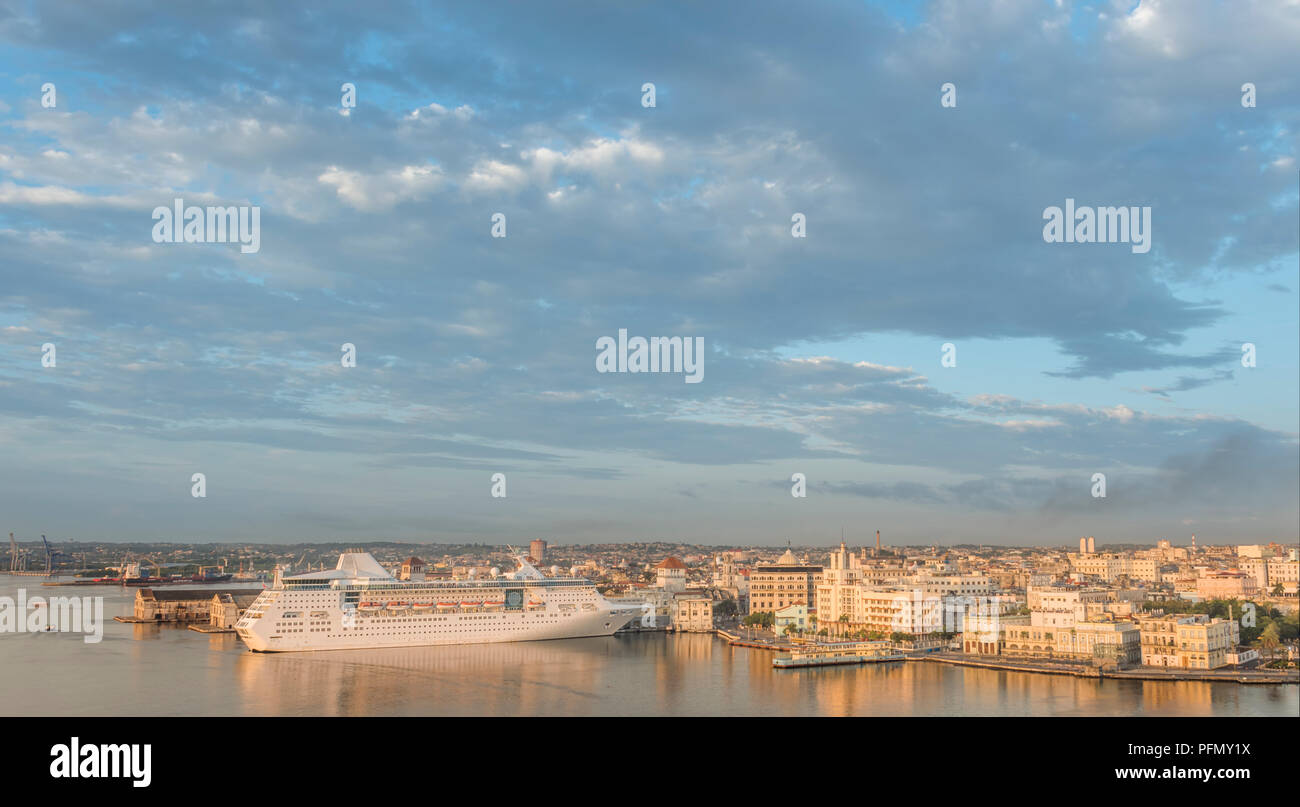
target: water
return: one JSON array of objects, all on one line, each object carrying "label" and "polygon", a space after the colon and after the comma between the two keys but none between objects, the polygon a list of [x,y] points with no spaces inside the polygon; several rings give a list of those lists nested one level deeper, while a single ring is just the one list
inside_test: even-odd
[{"label": "water", "polygon": [[181,627],[116,623],[110,617],[130,614],[134,591],[110,587],[41,587],[38,579],[0,578],[0,595],[14,597],[19,586],[30,596],[105,596],[104,641],[86,645],[79,634],[0,634],[0,715],[350,715],[668,715],[1044,716],[1048,715],[1295,716],[1300,713],[1300,686],[1240,685],[1225,683],[1117,681],[971,669],[917,662],[817,669],[774,670],[769,652],[730,647],[712,636],[649,634],[530,643],[289,654],[250,654],[233,634],[203,635]]}]

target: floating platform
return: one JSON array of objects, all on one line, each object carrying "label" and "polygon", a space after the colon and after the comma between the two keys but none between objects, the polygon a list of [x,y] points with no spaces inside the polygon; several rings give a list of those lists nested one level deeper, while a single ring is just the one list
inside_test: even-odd
[{"label": "floating platform", "polygon": [[848,665],[870,663],[880,663],[906,660],[907,656],[901,655],[878,656],[868,655],[836,655],[834,656],[816,656],[804,658],[794,658],[782,656],[774,658],[772,666],[776,668],[791,668]]},{"label": "floating platform", "polygon": [[888,662],[905,660],[906,656],[897,652],[889,641],[868,641],[864,642],[844,642],[810,645],[773,657],[772,666],[776,668],[790,668],[847,665]]},{"label": "floating platform", "polygon": [[233,634],[236,632],[233,627],[226,628],[209,625],[192,624],[187,627],[190,630],[206,634]]}]

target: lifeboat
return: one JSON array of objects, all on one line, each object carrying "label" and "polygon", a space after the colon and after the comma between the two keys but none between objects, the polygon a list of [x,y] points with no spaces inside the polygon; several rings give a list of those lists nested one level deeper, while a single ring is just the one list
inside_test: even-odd
[{"label": "lifeboat", "polygon": [[538,607],[544,605],[544,603],[536,601],[530,601],[528,602],[528,606],[533,607]]},{"label": "lifeboat", "polygon": [[467,601],[463,601],[459,603],[461,607],[479,607],[483,604],[481,601],[475,602]]},{"label": "lifeboat", "polygon": [[430,609],[434,607],[434,603],[415,603],[411,606],[417,610],[426,610]]},{"label": "lifeboat", "polygon": [[436,607],[443,608],[453,608],[457,607],[457,603],[453,602],[439,602]]},{"label": "lifeboat", "polygon": [[377,610],[383,607],[381,603],[363,602],[358,605],[359,610],[363,610],[370,611]]},{"label": "lifeboat", "polygon": [[385,607],[390,610],[396,610],[408,608],[409,604],[404,602],[388,602]]},{"label": "lifeboat", "polygon": [[504,601],[485,601],[481,604],[485,607],[501,607],[504,605]]}]

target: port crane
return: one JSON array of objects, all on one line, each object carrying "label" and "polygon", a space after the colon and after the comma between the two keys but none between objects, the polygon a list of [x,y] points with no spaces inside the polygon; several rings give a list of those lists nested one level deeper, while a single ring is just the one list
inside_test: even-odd
[{"label": "port crane", "polygon": [[156,577],[162,578],[163,564],[150,555],[142,554],[136,559],[131,552],[127,552],[124,558],[119,571],[121,583],[125,586],[129,578],[128,571],[133,565],[136,574],[143,578],[142,570],[148,565],[153,565]]},{"label": "port crane", "polygon": [[50,545],[44,534],[41,537],[46,560],[45,565],[45,576],[53,576],[55,572],[55,564],[59,559],[64,558],[75,560],[74,556],[56,549]]},{"label": "port crane", "polygon": [[20,551],[15,540],[13,531],[9,533],[10,545],[10,559],[9,572],[20,572],[26,570],[26,552]]}]

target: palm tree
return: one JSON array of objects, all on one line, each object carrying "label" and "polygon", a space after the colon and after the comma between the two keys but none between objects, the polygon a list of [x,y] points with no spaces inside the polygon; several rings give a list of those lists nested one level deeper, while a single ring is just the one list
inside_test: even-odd
[{"label": "palm tree", "polygon": [[1276,623],[1270,622],[1261,634],[1258,640],[1261,647],[1266,651],[1267,655],[1270,659],[1273,657],[1275,650],[1279,643],[1280,638]]}]

